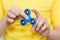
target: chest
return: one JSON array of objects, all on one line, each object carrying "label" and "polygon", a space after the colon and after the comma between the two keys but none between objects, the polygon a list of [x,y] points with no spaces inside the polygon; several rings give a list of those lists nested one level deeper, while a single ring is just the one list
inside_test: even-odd
[{"label": "chest", "polygon": [[[46,19],[49,18],[51,13],[50,13],[52,6],[54,2],[54,0],[2,0],[4,12],[5,12],[5,16],[7,14],[8,10],[15,6],[22,10],[26,9],[24,8],[28,8],[32,9],[33,8],[38,10],[42,16],[46,18]],[[34,17],[36,16],[33,16],[34,14],[31,15]]]},{"label": "chest", "polygon": [[23,9],[28,8],[33,8],[37,9],[41,11],[47,11],[48,9],[48,12],[51,8],[53,3],[53,0],[2,0],[3,6],[5,11],[6,11],[15,6],[18,7],[23,10]]}]

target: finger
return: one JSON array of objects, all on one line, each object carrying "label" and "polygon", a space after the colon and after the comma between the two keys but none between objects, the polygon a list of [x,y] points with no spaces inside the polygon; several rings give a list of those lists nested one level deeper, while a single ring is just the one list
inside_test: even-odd
[{"label": "finger", "polygon": [[32,9],[32,10],[36,15],[37,20],[40,16],[39,11],[35,10],[37,9]]},{"label": "finger", "polygon": [[7,16],[11,18],[16,18],[16,16],[12,13],[10,12],[9,11]]},{"label": "finger", "polygon": [[28,19],[28,16],[23,12],[21,12],[20,15],[22,17]]},{"label": "finger", "polygon": [[46,31],[47,27],[47,25],[45,23],[44,25],[40,30],[39,32],[42,33]]},{"label": "finger", "polygon": [[14,21],[14,19],[11,19],[7,17],[7,22],[9,23],[13,23]]},{"label": "finger", "polygon": [[40,21],[37,26],[36,31],[39,31],[42,27],[44,23],[43,21]]},{"label": "finger", "polygon": [[36,26],[35,24],[32,28],[32,30],[35,30],[38,24],[38,20],[36,24]]},{"label": "finger", "polygon": [[9,11],[14,14],[14,15],[19,16],[19,12],[18,14],[19,10],[17,7],[14,7],[9,10]]},{"label": "finger", "polygon": [[45,31],[41,33],[39,33],[43,36],[48,37],[50,30],[51,29],[45,29]]},{"label": "finger", "polygon": [[11,9],[11,12],[15,14],[16,16],[20,16],[21,18],[21,16],[27,19],[28,19],[28,17],[23,11],[16,7],[15,7]]}]

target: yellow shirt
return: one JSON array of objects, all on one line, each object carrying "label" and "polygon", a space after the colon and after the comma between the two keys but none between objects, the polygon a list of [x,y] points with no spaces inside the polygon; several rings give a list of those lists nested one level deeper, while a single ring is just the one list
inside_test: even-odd
[{"label": "yellow shirt", "polygon": [[[53,28],[53,26],[60,26],[60,0],[0,0],[0,19],[4,18],[4,16],[6,16],[9,9],[10,9],[15,6],[21,9],[22,10],[24,10],[26,8],[30,8],[30,9],[34,8],[38,10],[39,11],[41,16],[45,18],[46,18],[46,19],[50,25],[51,28]],[[34,31],[31,30],[31,27],[33,27],[29,24],[28,23],[25,27],[21,26],[19,21],[21,20],[16,20],[13,24],[9,26],[9,27],[6,31],[4,37],[5,40],[46,40],[46,39]],[[35,17],[35,16],[36,15],[32,14],[30,15],[33,17]],[[33,16],[32,15],[34,15],[34,16]]]}]

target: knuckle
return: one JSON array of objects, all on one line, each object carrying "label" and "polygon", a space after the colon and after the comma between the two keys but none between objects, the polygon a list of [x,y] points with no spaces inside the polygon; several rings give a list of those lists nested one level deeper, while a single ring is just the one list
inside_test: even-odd
[{"label": "knuckle", "polygon": [[8,12],[7,16],[11,16],[9,15],[12,13]]}]

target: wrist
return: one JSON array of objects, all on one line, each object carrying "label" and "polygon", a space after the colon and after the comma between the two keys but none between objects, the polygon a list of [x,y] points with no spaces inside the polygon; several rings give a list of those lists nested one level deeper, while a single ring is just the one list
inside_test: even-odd
[{"label": "wrist", "polygon": [[48,40],[54,40],[53,37],[53,30],[50,30],[48,37]]}]

